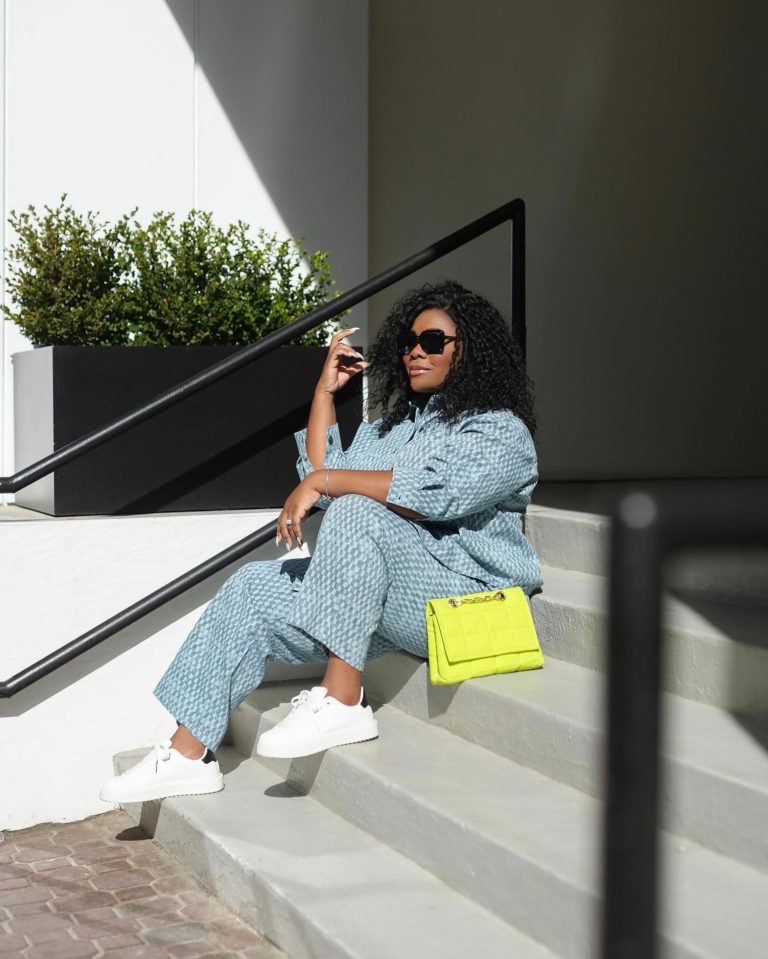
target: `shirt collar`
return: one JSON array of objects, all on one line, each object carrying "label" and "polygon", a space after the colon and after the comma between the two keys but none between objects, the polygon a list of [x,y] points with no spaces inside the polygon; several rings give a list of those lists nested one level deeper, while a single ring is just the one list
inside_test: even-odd
[{"label": "shirt collar", "polygon": [[409,417],[413,422],[418,422],[428,414],[434,412],[436,405],[436,395],[432,394],[428,399],[422,409],[413,399],[409,403]]}]

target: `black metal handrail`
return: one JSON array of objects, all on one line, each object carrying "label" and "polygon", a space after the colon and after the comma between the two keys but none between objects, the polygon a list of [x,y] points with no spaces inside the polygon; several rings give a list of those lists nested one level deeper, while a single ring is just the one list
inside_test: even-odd
[{"label": "black metal handrail", "polygon": [[146,402],[108,424],[91,432],[10,476],[0,478],[0,493],[15,493],[79,456],[204,388],[348,309],[505,222],[513,221],[512,283],[513,287],[512,316],[513,332],[524,351],[525,345],[524,306],[524,201],[516,199],[483,216],[291,323]]},{"label": "black metal handrail", "polygon": [[613,520],[610,564],[607,777],[607,801],[605,810],[602,939],[603,959],[656,959],[658,945],[656,927],[657,899],[660,712],[659,702],[662,564],[673,551],[692,546],[768,546],[768,480],[690,484],[660,492],[636,491],[619,500]]},{"label": "black metal handrail", "polygon": [[[13,493],[27,486],[65,464],[244,366],[302,334],[352,307],[506,222],[512,222],[512,330],[521,349],[525,352],[525,206],[523,200],[515,199],[477,219],[282,328],[166,391],[112,422],[64,446],[59,450],[10,476],[0,478],[0,493]],[[78,656],[240,558],[275,535],[276,523],[261,528],[113,616],[0,684],[0,698],[9,698]]]}]

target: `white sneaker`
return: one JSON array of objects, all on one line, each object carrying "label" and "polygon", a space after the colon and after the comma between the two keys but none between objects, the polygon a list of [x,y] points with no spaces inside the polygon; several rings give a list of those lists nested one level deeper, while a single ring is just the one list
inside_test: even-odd
[{"label": "white sneaker", "polygon": [[218,764],[210,750],[206,749],[204,756],[199,759],[188,759],[171,746],[171,740],[165,740],[157,745],[136,765],[121,775],[112,777],[105,782],[99,793],[101,799],[107,802],[118,803],[144,802],[173,796],[202,794],[220,791],[224,788],[223,777]]},{"label": "white sneaker", "polygon": [[273,728],[259,736],[256,748],[257,755],[275,758],[295,758],[312,754],[336,746],[370,740],[378,737],[378,727],[371,708],[365,700],[363,689],[358,705],[349,706],[328,695],[326,687],[316,686],[309,690],[303,690],[291,700],[293,708],[290,714]]}]

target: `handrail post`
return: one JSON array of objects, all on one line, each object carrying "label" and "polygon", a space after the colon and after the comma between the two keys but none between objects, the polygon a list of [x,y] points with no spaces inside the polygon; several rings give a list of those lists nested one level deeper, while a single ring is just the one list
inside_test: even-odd
[{"label": "handrail post", "polygon": [[512,262],[511,267],[512,285],[511,310],[512,332],[513,337],[520,350],[525,364],[527,354],[526,349],[526,326],[525,317],[526,301],[525,280],[526,276],[525,253],[525,209],[522,203],[513,213],[511,218],[512,228],[512,239],[511,248]]},{"label": "handrail post", "polygon": [[658,781],[660,640],[661,628],[661,555],[656,501],[646,493],[636,492],[621,498],[612,525],[610,561],[607,725],[609,731],[606,790],[604,868],[603,959],[656,959],[656,898]]}]

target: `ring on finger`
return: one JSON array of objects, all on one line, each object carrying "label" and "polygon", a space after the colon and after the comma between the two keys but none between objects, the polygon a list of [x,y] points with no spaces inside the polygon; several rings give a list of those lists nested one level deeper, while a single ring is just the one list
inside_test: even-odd
[{"label": "ring on finger", "polygon": [[293,524],[292,518],[291,520],[290,518],[286,520],[286,525],[288,526],[292,526]]}]

